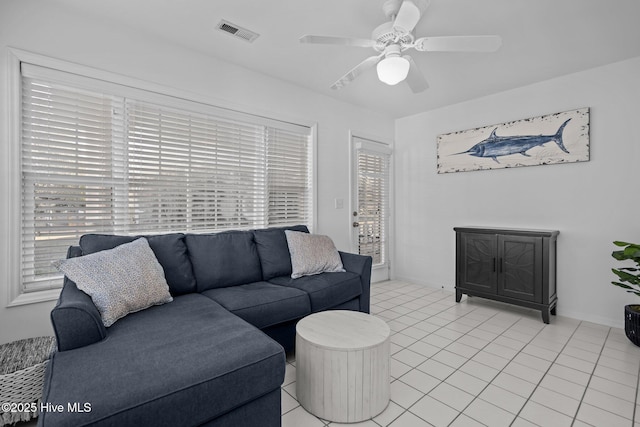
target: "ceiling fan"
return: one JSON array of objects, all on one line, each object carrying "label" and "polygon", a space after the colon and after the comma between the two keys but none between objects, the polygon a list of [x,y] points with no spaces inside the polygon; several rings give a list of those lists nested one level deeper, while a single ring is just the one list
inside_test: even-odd
[{"label": "ceiling fan", "polygon": [[411,57],[402,53],[412,48],[420,52],[493,52],[499,49],[503,40],[497,35],[473,36],[415,37],[412,32],[427,8],[431,0],[387,0],[383,5],[383,11],[389,20],[373,30],[371,39],[363,39],[327,36],[305,35],[300,38],[300,42],[305,43],[342,45],[373,48],[377,54],[366,59],[349,71],[332,85],[331,89],[340,89],[352,81],[369,68],[376,66],[378,77],[381,81],[389,85],[394,85],[402,81],[406,80],[410,88],[415,94],[428,89],[428,83]]}]

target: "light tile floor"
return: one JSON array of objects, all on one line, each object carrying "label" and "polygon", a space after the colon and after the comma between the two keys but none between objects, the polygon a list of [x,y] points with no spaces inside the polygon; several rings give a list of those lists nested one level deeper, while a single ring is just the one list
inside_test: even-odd
[{"label": "light tile floor", "polygon": [[[462,303],[455,303],[454,293],[399,281],[388,281],[372,285],[371,312],[387,321],[391,328],[391,402],[385,411],[371,420],[350,425],[368,427],[386,426],[397,427],[447,426],[580,427],[640,427],[640,400],[638,389],[640,362],[640,349],[628,341],[623,330],[553,315],[549,325],[543,324],[540,312],[477,298],[463,297]],[[310,415],[297,403],[295,389],[295,357],[289,354],[282,392],[282,427],[340,426]]]}]

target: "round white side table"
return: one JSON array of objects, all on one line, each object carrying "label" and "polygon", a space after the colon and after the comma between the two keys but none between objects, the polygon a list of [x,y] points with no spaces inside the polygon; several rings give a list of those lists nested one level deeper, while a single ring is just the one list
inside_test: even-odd
[{"label": "round white side table", "polygon": [[323,419],[338,422],[352,423],[372,418],[380,413],[387,407],[390,397],[390,328],[384,321],[374,316],[359,312],[343,310],[321,312],[310,315],[299,321],[296,328],[296,392],[298,401],[309,412]]}]

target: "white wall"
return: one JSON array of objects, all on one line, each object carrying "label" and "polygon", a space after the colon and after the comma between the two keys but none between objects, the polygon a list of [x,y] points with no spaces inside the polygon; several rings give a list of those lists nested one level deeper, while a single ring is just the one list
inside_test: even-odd
[{"label": "white wall", "polygon": [[[623,304],[640,302],[638,298],[610,284],[614,276],[609,269],[617,263],[611,256],[613,240],[640,241],[640,203],[637,171],[640,164],[640,138],[637,128],[640,115],[640,57],[625,61],[396,120],[395,164],[396,172],[396,276],[437,287],[453,288],[455,284],[455,235],[452,227],[468,225],[525,228],[556,229],[560,231],[557,256],[558,314],[616,326],[623,326]],[[568,110],[591,106],[590,162],[445,174],[436,174],[436,137],[440,134]]]},{"label": "white wall", "polygon": [[[385,140],[393,140],[394,120],[361,108],[355,107],[263,75],[122,28],[110,27],[91,17],[75,15],[60,4],[53,5],[48,2],[28,0],[3,0],[0,5],[0,129],[6,129],[7,103],[7,47],[12,47],[190,92],[211,100],[212,104],[265,115],[273,118],[318,125],[318,199],[317,232],[330,235],[339,249],[350,250],[349,181],[349,130],[355,130]],[[52,333],[48,317],[54,302],[6,308],[9,303],[6,288],[7,254],[18,250],[0,243],[0,332],[0,344],[15,339]],[[8,209],[15,208],[4,203],[0,210],[0,242],[6,242]],[[6,148],[14,141],[7,141],[3,132],[0,148],[0,162],[7,162]],[[4,201],[8,199],[7,179],[4,175],[0,187],[0,194]],[[334,209],[334,198],[345,200],[345,208],[338,210]],[[6,170],[6,163],[2,163],[2,170]]]}]

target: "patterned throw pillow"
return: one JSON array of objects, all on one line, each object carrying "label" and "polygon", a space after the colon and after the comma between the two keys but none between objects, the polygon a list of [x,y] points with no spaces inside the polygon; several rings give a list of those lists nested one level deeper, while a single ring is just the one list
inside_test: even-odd
[{"label": "patterned throw pillow", "polygon": [[339,254],[332,240],[328,236],[311,234],[289,230],[285,230],[285,233],[291,257],[292,271],[291,277],[295,279],[303,276],[319,274],[325,272],[343,272],[345,271]]},{"label": "patterned throw pillow", "polygon": [[75,282],[78,288],[89,295],[100,312],[105,327],[109,327],[118,320],[128,314],[142,310],[152,306],[164,304],[173,300],[162,268],[145,238],[141,238],[132,242],[120,245],[114,248],[79,257],[56,261],[52,264],[70,279]]}]

